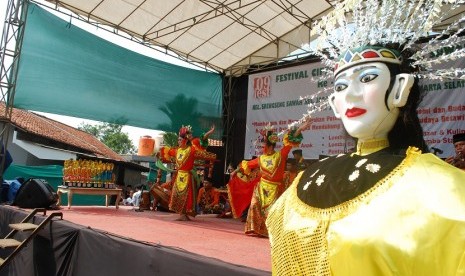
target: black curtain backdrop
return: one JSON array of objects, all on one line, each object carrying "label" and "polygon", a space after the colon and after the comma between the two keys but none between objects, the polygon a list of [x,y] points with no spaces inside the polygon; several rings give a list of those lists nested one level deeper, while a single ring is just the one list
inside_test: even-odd
[{"label": "black curtain backdrop", "polygon": [[[9,264],[0,271],[0,276],[20,275],[25,276],[33,275],[37,276],[70,275],[76,276],[103,275],[145,276],[162,275],[269,275],[269,272],[227,263],[217,259],[211,258],[174,248],[151,244],[117,236],[63,220],[54,220],[43,229],[39,233]],[[20,209],[5,205],[0,207],[0,232],[3,238],[11,231],[7,224],[20,222],[28,213]],[[12,249],[0,249],[0,258],[6,258]],[[34,218],[34,223],[38,224],[46,218],[40,215]],[[21,233],[14,238],[22,240],[26,238],[26,234]]]}]

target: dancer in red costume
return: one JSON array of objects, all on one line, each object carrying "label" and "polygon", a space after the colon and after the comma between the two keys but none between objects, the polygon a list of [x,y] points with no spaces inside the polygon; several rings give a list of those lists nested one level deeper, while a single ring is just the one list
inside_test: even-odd
[{"label": "dancer in red costume", "polygon": [[246,175],[239,171],[233,172],[227,186],[228,192],[228,197],[232,212],[233,218],[239,219],[240,218],[242,222],[245,222],[247,213],[246,212],[250,205],[251,200],[254,188],[260,179],[260,168],[256,168]]},{"label": "dancer in red costume", "polygon": [[175,159],[177,170],[171,194],[169,209],[181,215],[177,220],[188,221],[190,216],[195,217],[196,215],[196,196],[197,188],[194,181],[192,171],[196,157],[200,151],[204,151],[208,145],[208,136],[214,132],[215,128],[213,125],[210,130],[199,138],[193,138],[191,126],[182,126],[179,132],[178,143],[178,148],[162,147],[159,153],[161,158],[165,160]]},{"label": "dancer in red costume", "polygon": [[256,168],[260,168],[260,180],[254,189],[250,203],[245,229],[245,234],[253,234],[268,237],[268,232],[265,223],[268,213],[269,208],[278,198],[284,190],[283,180],[287,157],[292,148],[299,146],[303,138],[301,133],[304,129],[308,128],[310,124],[310,120],[306,119],[299,128],[291,130],[283,136],[283,146],[281,150],[275,151],[276,142],[278,141],[278,135],[271,129],[267,129],[262,133],[264,146],[263,154],[256,158],[249,161],[242,161],[240,168],[233,172],[233,176],[239,171],[247,175]]}]

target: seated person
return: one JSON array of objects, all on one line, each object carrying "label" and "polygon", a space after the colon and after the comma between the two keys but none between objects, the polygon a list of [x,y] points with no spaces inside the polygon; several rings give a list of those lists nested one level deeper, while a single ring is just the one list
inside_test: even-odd
[{"label": "seated person", "polygon": [[198,213],[209,214],[215,213],[216,214],[222,214],[222,209],[219,203],[219,196],[220,196],[219,192],[214,189],[212,183],[212,179],[208,177],[205,177],[203,183],[203,187],[199,189],[198,195],[197,199]]},{"label": "seated person", "polygon": [[171,179],[174,179],[172,178],[169,179],[171,180],[159,185],[156,182],[151,188],[150,192],[153,198],[152,205],[152,210],[155,211],[169,211],[169,205],[170,197],[173,185],[173,181]]},{"label": "seated person", "polygon": [[142,188],[140,184],[139,186],[136,186],[136,192],[133,194],[132,199],[132,205],[136,207],[139,207],[140,203],[142,190],[140,189]]},{"label": "seated person", "polygon": [[123,204],[127,206],[132,206],[133,204],[133,198],[134,190],[132,189],[130,189],[128,193],[126,198],[124,199],[123,200]]}]

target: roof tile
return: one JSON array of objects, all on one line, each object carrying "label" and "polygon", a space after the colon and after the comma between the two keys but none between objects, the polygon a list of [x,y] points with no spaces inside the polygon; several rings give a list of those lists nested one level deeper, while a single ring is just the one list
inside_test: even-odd
[{"label": "roof tile", "polygon": [[[54,120],[38,114],[21,109],[13,108],[11,119],[12,124],[26,132],[79,148],[93,153],[96,157],[112,159],[119,161],[124,161],[124,159],[94,136],[90,134]],[[0,114],[5,114],[5,102],[0,102]]]}]

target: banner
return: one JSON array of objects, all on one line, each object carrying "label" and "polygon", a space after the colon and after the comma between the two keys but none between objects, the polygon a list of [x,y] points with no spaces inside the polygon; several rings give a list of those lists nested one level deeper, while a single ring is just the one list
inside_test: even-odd
[{"label": "banner", "polygon": [[[436,153],[439,157],[444,158],[455,155],[455,151],[451,136],[455,134],[465,132],[465,80],[421,80],[420,86],[424,94],[424,97],[417,111],[423,130],[425,140],[432,152]],[[450,62],[442,67],[459,68],[463,68],[465,64],[465,60],[461,59],[454,62]]]},{"label": "banner", "polygon": [[[301,118],[307,111],[310,104],[326,100],[332,90],[320,93],[325,88],[333,85],[332,80],[316,82],[314,80],[323,74],[323,64],[319,62],[255,74],[249,76],[247,114],[244,158],[248,159],[261,154],[262,144],[257,140],[261,137],[259,133],[267,124],[271,124],[278,132],[287,129],[289,124]],[[454,155],[454,149],[451,135],[465,131],[465,80],[453,80],[420,81],[420,86],[424,92],[424,97],[418,109],[419,116],[424,132],[424,137],[432,152],[443,158]],[[324,110],[312,114],[313,122],[309,129],[303,132],[304,139],[301,145],[305,159],[317,159],[323,156],[333,155],[350,151],[356,146],[354,140],[346,133],[340,120],[336,118],[330,108],[326,106]],[[465,61],[461,60],[447,66],[462,67]],[[303,99],[303,97],[317,93],[315,99]],[[277,149],[283,146],[281,141],[277,144]]]},{"label": "banner", "polygon": [[[312,80],[317,78],[324,74],[323,70],[324,66],[320,63],[312,63],[304,65],[256,74],[249,76],[246,134],[244,158],[248,159],[261,154],[262,145],[258,140],[260,136],[259,132],[269,123],[278,131],[286,130],[290,124],[302,118],[307,112],[309,105],[323,101],[327,101],[327,97],[333,91],[321,92],[314,98],[302,98],[320,91],[333,84],[326,81],[316,82]],[[340,120],[335,117],[331,109],[329,107],[312,115],[313,122],[309,129],[303,132],[304,139],[301,145],[305,159],[318,159],[320,155],[332,155],[345,152],[355,146],[353,139],[347,135]],[[282,145],[281,140],[277,146],[278,150]]]}]

